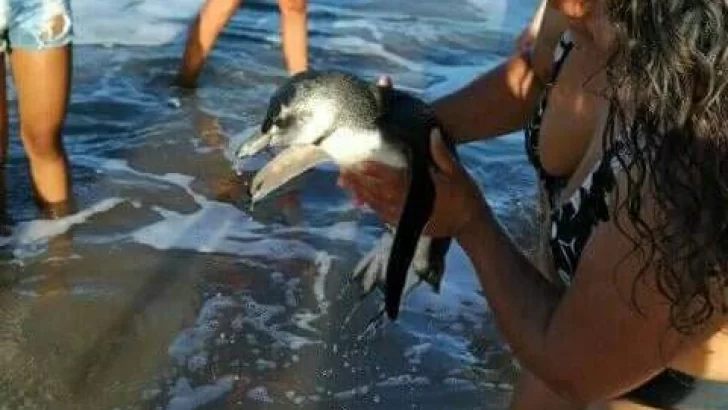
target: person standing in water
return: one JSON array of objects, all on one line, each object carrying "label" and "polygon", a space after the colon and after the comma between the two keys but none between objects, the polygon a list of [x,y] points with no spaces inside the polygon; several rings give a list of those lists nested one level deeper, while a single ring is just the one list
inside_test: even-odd
[{"label": "person standing in water", "polygon": [[[221,32],[244,0],[207,0],[198,14],[188,33],[187,42],[176,80],[176,84],[185,87],[194,87],[205,62]],[[281,14],[281,27],[284,59],[288,71],[291,75],[307,69],[308,62],[307,43],[308,39],[307,26],[307,0],[278,0],[279,7]]]},{"label": "person standing in water", "polygon": [[[72,200],[69,163],[63,146],[61,133],[67,112],[71,81],[72,44],[72,16],[69,0],[0,0],[0,87],[2,94],[0,101],[0,167],[4,169],[8,145],[8,105],[6,85],[6,57],[10,61],[13,81],[17,91],[20,133],[25,150],[28,156],[35,197],[40,207],[51,217],[62,216],[70,212]],[[4,183],[4,174],[1,179]]]}]

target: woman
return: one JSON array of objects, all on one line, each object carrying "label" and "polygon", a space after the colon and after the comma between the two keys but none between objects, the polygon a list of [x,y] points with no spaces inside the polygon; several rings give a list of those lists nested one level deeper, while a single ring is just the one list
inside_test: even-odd
[{"label": "woman", "polygon": [[[194,87],[202,68],[218,37],[226,25],[240,6],[243,0],[207,0],[189,31],[185,50],[176,81],[177,85],[185,87]],[[281,17],[283,52],[289,75],[306,70],[308,62],[307,45],[307,0],[279,0],[279,5]]]},{"label": "woman", "polygon": [[[554,33],[554,10],[564,15],[565,30],[550,68],[543,64],[543,42],[540,35],[531,60],[524,54],[512,58],[496,69],[434,104],[443,126],[459,143],[500,135],[526,126],[526,148],[541,180],[549,217],[549,263],[541,270],[523,256],[499,226],[474,182],[450,157],[437,137],[433,139],[437,202],[427,233],[455,237],[472,261],[500,330],[526,372],[514,398],[513,408],[624,408],[719,409],[728,407],[728,344],[726,307],[728,300],[728,132],[724,124],[728,116],[728,3],[724,0],[550,0],[542,29]],[[341,182],[389,222],[395,221],[403,202],[404,176],[380,165],[369,164],[362,169],[343,173]]]},{"label": "woman", "polygon": [[72,25],[70,6],[68,0],[0,0],[0,82],[2,97],[0,101],[0,166],[4,166],[8,143],[8,115],[6,82],[6,55],[8,56],[18,97],[18,106],[21,138],[28,156],[36,198],[44,210],[52,216],[61,216],[68,213],[71,201],[69,164],[63,147],[61,133],[67,110],[71,79],[71,47]]}]

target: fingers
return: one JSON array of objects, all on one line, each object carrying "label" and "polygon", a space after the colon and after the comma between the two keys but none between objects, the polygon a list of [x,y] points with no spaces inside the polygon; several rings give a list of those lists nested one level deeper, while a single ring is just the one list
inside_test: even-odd
[{"label": "fingers", "polygon": [[340,174],[339,185],[345,188],[352,189],[351,185],[364,184],[372,186],[381,191],[397,190],[401,191],[407,184],[409,177],[406,169],[397,169],[375,162],[366,162],[349,169],[342,169]]},{"label": "fingers", "polygon": [[408,180],[408,173],[406,168],[395,168],[376,162],[364,162],[359,168],[361,174],[376,183],[388,186],[396,185],[398,188],[406,184]]},{"label": "fingers", "polygon": [[373,190],[368,190],[362,193],[361,200],[384,221],[391,224],[396,224],[401,214],[404,201],[404,197],[399,193],[394,192],[388,193],[384,193]]},{"label": "fingers", "polygon": [[407,190],[408,176],[404,170],[393,169],[385,165],[374,162],[361,164],[353,169],[342,169],[338,181],[339,185],[353,193],[355,205],[360,206],[365,204],[387,223],[396,223],[399,219]]},{"label": "fingers", "polygon": [[351,191],[355,199],[353,199],[355,206],[362,207],[366,205],[372,210],[379,215],[381,219],[388,223],[395,223],[398,221],[404,201],[403,190],[393,189],[382,189],[380,184],[375,184],[365,177],[349,172],[340,178],[340,185]]}]

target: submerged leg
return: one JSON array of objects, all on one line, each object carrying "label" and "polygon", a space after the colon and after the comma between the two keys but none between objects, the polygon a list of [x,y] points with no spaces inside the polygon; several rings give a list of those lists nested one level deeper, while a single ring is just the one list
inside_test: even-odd
[{"label": "submerged leg", "polygon": [[[14,80],[18,94],[21,137],[30,162],[31,174],[38,201],[50,216],[62,216],[72,209],[70,167],[62,139],[62,130],[67,112],[71,83],[72,51],[70,43],[70,12],[62,7],[63,3],[59,1],[58,10],[38,10],[38,15],[28,17],[34,19],[47,19],[48,22],[38,22],[40,33],[34,32],[32,37],[18,33],[36,26],[28,22],[10,33],[11,43],[15,47],[10,55]],[[22,39],[35,38],[39,44],[25,44]],[[54,11],[53,15],[44,15],[50,11]]]},{"label": "submerged leg", "polygon": [[207,0],[196,17],[189,30],[184,53],[177,75],[176,84],[185,87],[194,87],[201,71],[221,32],[240,6],[243,0]]}]

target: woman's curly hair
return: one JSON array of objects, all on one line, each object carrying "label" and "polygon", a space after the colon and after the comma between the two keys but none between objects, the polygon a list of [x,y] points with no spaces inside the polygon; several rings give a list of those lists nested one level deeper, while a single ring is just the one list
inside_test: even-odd
[{"label": "woman's curly hair", "polygon": [[[728,0],[606,0],[606,12],[616,31],[614,51],[606,68],[611,106],[605,142],[610,147],[618,140],[626,147],[615,157],[628,172],[626,188],[618,196],[618,212],[625,212],[636,233],[630,235],[636,251],[643,252],[656,274],[658,290],[670,301],[670,322],[680,332],[691,332],[715,313],[726,313],[725,302],[714,297],[716,288],[724,292],[728,283]],[[646,192],[652,196],[657,206],[657,223],[647,222],[642,212]]]}]

